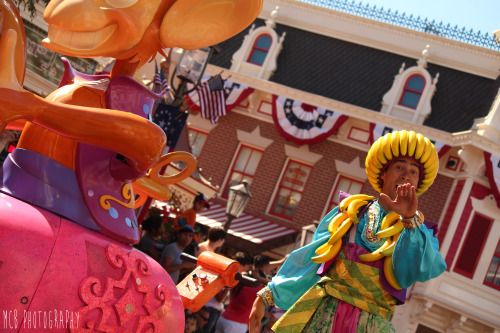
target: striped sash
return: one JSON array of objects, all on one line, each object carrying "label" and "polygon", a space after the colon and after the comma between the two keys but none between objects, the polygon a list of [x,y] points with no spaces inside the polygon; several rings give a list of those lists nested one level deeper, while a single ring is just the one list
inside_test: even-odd
[{"label": "striped sash", "polygon": [[[338,258],[330,268],[327,274],[316,284],[312,287],[286,312],[274,326],[273,330],[278,333],[283,332],[302,332],[303,329],[318,309],[324,307],[323,301],[325,297],[330,296],[338,300],[343,301],[371,314],[381,317],[388,320],[395,309],[395,302],[393,297],[385,291],[381,284],[379,276],[379,269],[374,267],[351,261]],[[336,308],[336,305],[331,304]]]}]

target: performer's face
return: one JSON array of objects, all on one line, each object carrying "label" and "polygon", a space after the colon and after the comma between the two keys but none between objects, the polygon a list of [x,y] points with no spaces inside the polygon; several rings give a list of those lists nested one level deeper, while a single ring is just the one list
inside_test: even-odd
[{"label": "performer's face", "polygon": [[419,175],[420,169],[418,163],[412,159],[408,158],[398,158],[392,162],[385,172],[381,177],[383,183],[382,192],[386,194],[393,200],[395,199],[396,195],[397,187],[400,185],[409,184],[417,188],[419,180]]}]

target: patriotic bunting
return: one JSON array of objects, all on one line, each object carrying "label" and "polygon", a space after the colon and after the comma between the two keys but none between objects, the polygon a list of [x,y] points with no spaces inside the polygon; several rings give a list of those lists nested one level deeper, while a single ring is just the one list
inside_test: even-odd
[{"label": "patriotic bunting", "polygon": [[[247,98],[254,90],[254,89],[245,85],[241,84],[228,80],[224,80],[224,87],[226,95],[226,112],[230,112],[233,108],[237,106]],[[189,102],[190,108],[193,111],[200,111],[200,106],[198,96],[196,91],[192,91],[187,97]],[[209,80],[211,76],[207,74],[204,74],[202,80],[204,82]],[[188,89],[192,89],[192,85],[188,85]]]},{"label": "patriotic bunting", "polygon": [[484,151],[486,171],[486,175],[489,181],[493,194],[497,201],[497,205],[500,209],[500,155],[492,154]]},{"label": "patriotic bunting", "polygon": [[[371,123],[370,126],[371,130],[370,137],[370,143],[374,142],[384,135],[393,131],[394,130],[402,130],[399,128],[394,128],[386,126],[387,125],[377,124]],[[432,141],[434,145],[438,154],[439,159],[440,158],[446,154],[451,147],[451,146],[445,144],[437,141],[431,140]]]},{"label": "patriotic bunting", "polygon": [[300,145],[318,143],[329,137],[332,133],[336,132],[341,125],[349,118],[338,112],[331,111],[320,107],[314,106],[282,96],[277,96],[273,95],[273,117],[275,125],[279,133],[288,140],[292,140]]}]

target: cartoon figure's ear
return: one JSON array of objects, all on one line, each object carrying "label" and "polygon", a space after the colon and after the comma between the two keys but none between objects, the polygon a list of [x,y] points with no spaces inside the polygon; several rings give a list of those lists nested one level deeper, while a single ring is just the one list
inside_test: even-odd
[{"label": "cartoon figure's ear", "polygon": [[177,0],[168,11],[164,17],[160,29],[160,39],[161,43],[164,48],[173,47],[179,47],[185,49],[197,49],[217,44],[235,35],[244,29],[252,23],[261,11],[263,0]]}]

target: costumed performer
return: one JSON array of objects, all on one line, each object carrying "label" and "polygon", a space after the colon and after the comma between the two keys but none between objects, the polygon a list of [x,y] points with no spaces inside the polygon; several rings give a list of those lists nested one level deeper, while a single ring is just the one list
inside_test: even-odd
[{"label": "costumed performer", "polygon": [[287,311],[273,327],[274,332],[395,332],[389,320],[397,305],[405,302],[406,289],[418,281],[424,282],[438,276],[446,270],[446,264],[439,251],[439,244],[435,234],[437,227],[424,221],[423,215],[418,210],[418,196],[430,187],[437,174],[439,162],[435,148],[428,138],[411,131],[395,131],[380,138],[370,148],[365,163],[366,170],[370,183],[380,195],[378,200],[371,196],[360,194],[339,200],[340,204],[323,218],[316,231],[311,243],[291,253],[277,274],[267,286],[258,293],[250,317],[250,333],[257,332],[266,307],[275,305]]}]

